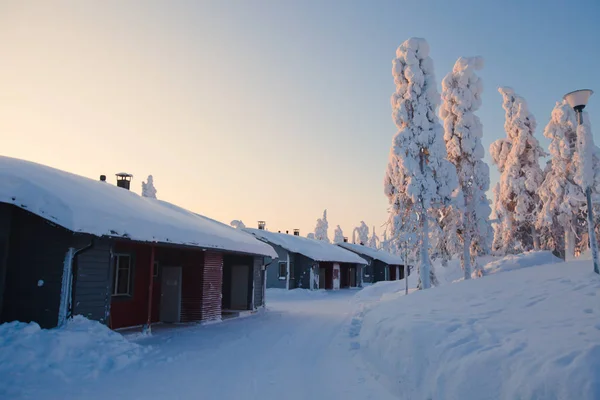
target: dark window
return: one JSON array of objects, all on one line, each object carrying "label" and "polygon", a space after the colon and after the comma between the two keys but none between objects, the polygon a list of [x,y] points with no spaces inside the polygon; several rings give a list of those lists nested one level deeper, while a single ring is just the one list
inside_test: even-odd
[{"label": "dark window", "polygon": [[159,263],[158,261],[154,261],[153,272],[153,276],[154,278],[158,278],[159,276]]},{"label": "dark window", "polygon": [[280,262],[279,265],[278,277],[281,281],[282,280],[286,279],[287,275],[287,263],[285,262]]},{"label": "dark window", "polygon": [[131,295],[132,261],[131,255],[127,254],[115,254],[113,258],[113,274],[114,278],[113,287],[113,296]]}]

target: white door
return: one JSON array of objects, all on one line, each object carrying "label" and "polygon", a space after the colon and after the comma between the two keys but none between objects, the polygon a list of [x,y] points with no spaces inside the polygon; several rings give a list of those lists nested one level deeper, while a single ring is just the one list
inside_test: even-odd
[{"label": "white door", "polygon": [[333,290],[339,290],[340,288],[340,266],[338,263],[334,263],[333,266]]},{"label": "white door", "polygon": [[163,267],[161,270],[161,291],[160,314],[160,319],[162,322],[173,323],[180,322],[181,306],[182,267]]}]

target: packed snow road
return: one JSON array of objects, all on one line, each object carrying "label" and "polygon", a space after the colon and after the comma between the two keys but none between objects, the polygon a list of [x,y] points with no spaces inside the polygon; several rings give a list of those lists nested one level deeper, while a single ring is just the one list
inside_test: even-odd
[{"label": "packed snow road", "polygon": [[153,336],[135,339],[143,347],[153,347],[141,360],[118,371],[102,373],[95,379],[75,380],[68,383],[57,381],[50,387],[38,387],[31,385],[20,394],[25,397],[41,399],[287,399],[392,399],[391,395],[362,367],[359,354],[354,348],[349,330],[353,307],[350,301],[356,290],[343,290],[338,292],[314,293],[269,291],[268,311],[262,314],[207,326],[179,327],[172,329],[155,329]]}]

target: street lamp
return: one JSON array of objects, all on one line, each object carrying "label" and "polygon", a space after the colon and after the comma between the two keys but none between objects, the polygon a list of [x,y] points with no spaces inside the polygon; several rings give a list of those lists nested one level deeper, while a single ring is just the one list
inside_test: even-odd
[{"label": "street lamp", "polygon": [[[593,260],[594,268],[594,272],[600,274],[597,245],[593,221],[593,216],[591,196],[591,187],[588,181],[585,189],[587,202],[587,211],[588,233]],[[583,125],[583,110],[587,104],[589,98],[593,93],[593,91],[588,89],[583,89],[567,93],[563,98],[576,112],[578,124],[579,126]],[[590,162],[590,160],[583,159],[582,159],[584,163]],[[580,135],[580,129],[577,129],[577,134]],[[581,138],[578,138],[578,142],[581,143]]]}]

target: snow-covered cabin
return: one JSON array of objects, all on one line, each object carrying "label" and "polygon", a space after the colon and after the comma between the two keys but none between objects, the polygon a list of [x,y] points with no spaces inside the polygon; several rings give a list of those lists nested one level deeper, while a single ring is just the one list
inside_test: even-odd
[{"label": "snow-covered cabin", "polygon": [[141,325],[151,322],[183,322],[219,320],[224,312],[257,309],[263,306],[265,266],[277,255],[272,247],[248,234],[166,202],[140,196],[124,187],[118,187],[101,180],[94,180],[31,162],[7,157],[0,157],[0,321],[34,321],[47,328],[57,326],[69,316],[79,314],[106,324],[113,329]]},{"label": "snow-covered cabin", "polygon": [[337,246],[323,241],[301,237],[296,230],[293,234],[270,232],[260,228],[259,229],[245,228],[246,232],[251,233],[259,239],[271,245],[277,253],[278,259],[267,271],[267,287],[292,289],[296,288],[317,289],[336,289],[362,286],[362,269],[368,263],[364,259],[353,253]]},{"label": "snow-covered cabin", "polygon": [[364,245],[342,242],[337,245],[358,255],[367,260],[368,264],[363,271],[363,282],[375,283],[381,281],[390,281],[403,279],[405,274],[405,269],[403,260],[399,257],[382,250],[375,249]]}]

